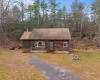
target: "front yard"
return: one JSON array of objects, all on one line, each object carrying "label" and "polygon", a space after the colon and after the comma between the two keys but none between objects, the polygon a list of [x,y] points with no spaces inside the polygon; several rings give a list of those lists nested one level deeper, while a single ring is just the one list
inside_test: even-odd
[{"label": "front yard", "polygon": [[77,75],[81,77],[85,80],[100,80],[100,53],[76,53],[74,54],[78,55],[79,59],[78,61],[73,61],[72,58],[72,54],[57,54],[53,53],[55,54],[51,53],[35,53],[37,54],[33,53],[32,54],[32,55],[47,61],[55,65],[58,65],[65,68],[70,69]]},{"label": "front yard", "polygon": [[72,72],[81,77],[85,80],[100,80],[100,53],[76,53],[74,54],[78,55],[79,59],[78,61],[73,61],[72,58],[73,55],[71,54],[63,54],[47,53],[36,53],[26,54],[21,52],[23,51],[20,51],[16,50],[12,51],[5,49],[0,49],[0,80],[47,80],[45,76],[44,78],[44,74],[43,76],[39,71],[38,72],[36,68],[28,63],[29,59],[28,58],[29,55],[35,56],[41,59],[48,61],[48,62],[62,67],[65,68],[72,70]]},{"label": "front yard", "polygon": [[16,50],[12,51],[5,49],[0,49],[0,80],[47,80],[41,73],[37,71],[37,69],[33,66],[29,65],[28,60],[28,54],[21,54],[22,51],[18,51]]}]

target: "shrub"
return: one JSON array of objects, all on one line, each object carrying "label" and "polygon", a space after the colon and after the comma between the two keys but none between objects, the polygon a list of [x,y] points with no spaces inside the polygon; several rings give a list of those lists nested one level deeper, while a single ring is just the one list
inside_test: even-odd
[{"label": "shrub", "polygon": [[29,53],[30,51],[30,49],[23,49],[23,51],[21,52],[25,53]]},{"label": "shrub", "polygon": [[15,50],[15,47],[10,47],[10,50]]}]

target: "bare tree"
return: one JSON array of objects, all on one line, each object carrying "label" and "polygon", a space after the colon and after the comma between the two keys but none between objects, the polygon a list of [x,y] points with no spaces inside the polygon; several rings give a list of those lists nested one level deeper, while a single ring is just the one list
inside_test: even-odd
[{"label": "bare tree", "polygon": [[1,10],[0,13],[1,11],[0,16],[0,35],[1,33],[0,37],[1,37],[3,38],[0,38],[1,40],[1,45],[4,46],[6,45],[6,42],[7,38],[6,40],[7,32],[7,27],[8,23],[7,25],[6,22],[8,18],[8,11],[10,0],[6,1],[8,3],[5,3],[5,0],[0,0],[0,7],[1,5],[0,10]]}]

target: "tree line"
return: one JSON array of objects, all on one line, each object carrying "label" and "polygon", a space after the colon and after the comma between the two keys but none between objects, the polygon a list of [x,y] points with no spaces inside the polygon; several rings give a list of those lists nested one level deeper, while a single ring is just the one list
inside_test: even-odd
[{"label": "tree line", "polygon": [[78,36],[82,38],[82,37],[86,36],[91,40],[95,39],[98,45],[100,46],[100,0],[94,0],[92,4],[87,6],[83,3],[78,0],[74,0],[71,5],[69,10],[66,6],[66,5],[61,6],[61,3],[58,3],[57,0],[34,0],[34,2],[30,4],[26,5],[25,4],[24,2],[20,1],[21,2],[15,1],[14,0],[13,4],[11,0],[0,0],[0,36],[3,38],[0,38],[3,42],[5,41],[7,36],[12,36],[17,38],[18,39],[19,39],[23,32],[27,30],[28,27],[29,31],[30,31],[34,28],[60,28],[68,28],[72,31],[75,32],[79,32]]}]

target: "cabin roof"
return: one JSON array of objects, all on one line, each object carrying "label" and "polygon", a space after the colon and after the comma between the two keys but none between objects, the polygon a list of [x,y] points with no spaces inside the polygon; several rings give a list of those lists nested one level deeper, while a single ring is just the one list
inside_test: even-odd
[{"label": "cabin roof", "polygon": [[[70,40],[71,39],[70,32],[68,28],[41,28],[37,29],[33,29],[32,32],[24,32],[24,33],[20,39],[24,39],[23,40],[25,39],[34,40]],[[28,37],[27,38],[27,36],[28,36]]]},{"label": "cabin roof", "polygon": [[23,40],[28,40],[31,33],[32,32],[24,32],[20,39]]}]

